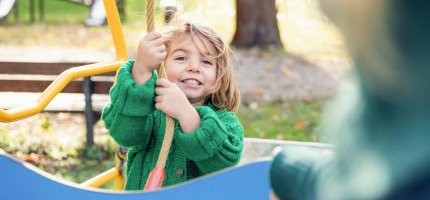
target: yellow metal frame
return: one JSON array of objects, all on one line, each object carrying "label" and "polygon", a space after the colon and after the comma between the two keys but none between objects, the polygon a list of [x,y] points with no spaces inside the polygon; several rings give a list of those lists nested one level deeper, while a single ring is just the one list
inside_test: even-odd
[{"label": "yellow metal frame", "polygon": [[117,70],[124,61],[128,59],[125,42],[124,39],[120,20],[116,5],[114,0],[104,0],[105,10],[106,8],[107,19],[111,32],[116,52],[116,61],[112,62],[99,63],[72,68],[67,70],[62,73],[49,85],[34,104],[16,108],[8,110],[0,109],[0,122],[12,122],[32,116],[41,112],[57,94],[63,90],[69,82],[75,79],[85,77]]},{"label": "yellow metal frame", "polygon": [[116,179],[117,182],[116,187],[117,189],[121,189],[123,185],[122,182],[122,176],[120,172],[117,167],[115,167],[106,171],[101,174],[86,181],[80,184],[82,186],[96,187],[100,187],[113,180]]},{"label": "yellow metal frame", "polygon": [[[66,87],[68,83],[75,79],[94,75],[108,72],[115,71],[128,59],[128,57],[121,24],[115,0],[104,0],[104,4],[108,23],[111,33],[116,52],[116,61],[112,62],[107,62],[81,66],[68,69],[59,75],[44,91],[34,104],[7,110],[0,108],[0,122],[11,122],[23,119],[39,113],[47,106],[52,99]],[[87,186],[98,187],[103,185],[112,180],[117,179],[117,189],[122,189],[122,178],[121,167],[119,164],[111,169],[81,184],[83,186]]]}]

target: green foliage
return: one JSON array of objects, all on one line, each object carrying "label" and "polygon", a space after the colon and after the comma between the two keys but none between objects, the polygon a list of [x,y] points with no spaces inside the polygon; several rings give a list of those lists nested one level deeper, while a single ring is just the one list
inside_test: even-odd
[{"label": "green foliage", "polygon": [[[44,22],[54,25],[57,24],[67,24],[82,23],[85,19],[89,10],[86,6],[74,3],[71,3],[65,0],[50,0],[48,1],[44,1],[45,6],[44,7],[45,11],[44,12]],[[21,23],[30,23],[30,6],[29,1],[18,1],[19,13],[19,19]],[[39,21],[39,10],[38,1],[35,1],[35,17],[36,21]],[[14,21],[13,13],[10,14],[12,15],[8,17],[7,21],[12,22]]]},{"label": "green foliage", "polygon": [[72,128],[61,125],[61,121],[67,124],[73,124],[77,127],[85,125],[73,118],[57,119],[61,118],[61,114],[53,114],[43,113],[36,116],[17,122],[13,122],[8,124],[0,123],[0,148],[32,164],[47,172],[71,181],[79,183],[89,179],[115,166],[114,160],[115,142],[107,134],[99,131],[101,126],[99,123],[96,127],[98,131],[94,138],[95,144],[91,146],[85,146],[85,132],[81,131],[77,134],[75,130],[83,130],[85,129]]},{"label": "green foliage", "polygon": [[47,117],[43,117],[39,120],[41,120],[41,127],[44,132],[48,132],[51,128],[51,123],[50,123],[48,118]]},{"label": "green foliage", "polygon": [[2,127],[0,127],[0,149],[4,149],[9,146],[10,141],[9,136],[7,133],[8,133],[7,129],[6,129]]},{"label": "green foliage", "polygon": [[310,141],[314,142],[319,141],[318,134],[318,128],[323,102],[318,101],[312,102],[289,101],[285,102],[263,103],[252,103],[247,106],[242,106],[239,112],[239,117],[244,127],[246,137],[266,138],[298,141]]},{"label": "green foliage", "polygon": [[99,145],[95,144],[93,145],[87,145],[83,150],[83,156],[92,160],[101,161],[105,159],[110,157],[110,152],[104,150],[107,149],[102,147],[106,145]]}]

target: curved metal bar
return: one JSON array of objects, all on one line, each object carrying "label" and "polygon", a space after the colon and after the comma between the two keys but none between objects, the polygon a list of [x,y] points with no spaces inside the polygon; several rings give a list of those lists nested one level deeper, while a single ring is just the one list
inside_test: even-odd
[{"label": "curved metal bar", "polygon": [[80,184],[81,186],[88,187],[100,187],[109,182],[112,180],[113,180],[119,176],[120,176],[119,169],[118,171],[117,166],[106,171],[101,174],[86,181]]},{"label": "curved metal bar", "polygon": [[100,63],[71,68],[65,71],[58,76],[45,90],[34,104],[12,109],[8,110],[0,109],[0,122],[10,122],[19,120],[36,114],[42,111],[56,95],[62,91],[67,85],[71,81],[75,79],[98,74],[109,72],[117,70],[124,61],[116,61],[114,62]]},{"label": "curved metal bar", "polygon": [[123,62],[128,59],[126,47],[124,39],[120,20],[116,5],[115,0],[104,0],[108,23],[110,28],[116,52],[116,61],[114,62],[100,63],[71,68],[60,74],[45,90],[39,98],[36,103],[8,110],[0,109],[0,122],[12,122],[32,116],[42,111],[56,95],[62,91],[68,83],[74,79],[109,72],[116,71]]}]

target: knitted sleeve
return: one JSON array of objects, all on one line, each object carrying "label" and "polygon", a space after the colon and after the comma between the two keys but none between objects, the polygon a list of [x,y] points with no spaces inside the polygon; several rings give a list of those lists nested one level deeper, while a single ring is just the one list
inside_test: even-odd
[{"label": "knitted sleeve", "polygon": [[183,133],[179,126],[176,126],[175,135],[175,140],[180,147],[184,149],[186,158],[194,161],[202,172],[206,174],[215,171],[228,167],[236,165],[240,160],[243,144],[243,129],[237,116],[231,112],[219,110],[220,111],[215,111],[206,106],[196,108],[201,118],[201,125],[194,132],[188,133]]},{"label": "knitted sleeve", "polygon": [[108,129],[110,134],[118,144],[127,147],[132,147],[138,145],[142,147],[147,145],[152,128],[153,120],[152,113],[155,108],[154,105],[154,92],[156,77],[155,71],[151,77],[144,85],[136,85],[132,77],[131,70],[135,61],[131,60],[121,66],[117,76],[117,80],[110,90],[110,94],[111,102],[102,110],[102,119],[104,120],[106,128]]}]

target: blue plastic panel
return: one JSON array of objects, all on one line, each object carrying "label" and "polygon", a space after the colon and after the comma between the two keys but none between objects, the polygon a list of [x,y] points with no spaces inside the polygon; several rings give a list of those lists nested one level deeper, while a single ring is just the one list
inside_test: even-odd
[{"label": "blue plastic panel", "polygon": [[42,199],[46,200],[53,199],[57,200],[64,199],[77,199],[82,200],[87,199],[98,200],[96,199],[123,200],[139,199],[148,200],[173,199],[178,200],[182,199],[186,200],[197,199],[235,199],[260,200],[269,199],[269,190],[268,173],[269,161],[261,161],[230,169],[173,187],[169,187],[158,191],[150,192],[119,192],[107,190],[86,188],[82,188],[77,184],[59,179],[38,169],[30,164],[19,161],[13,158],[0,150],[0,199]]}]

